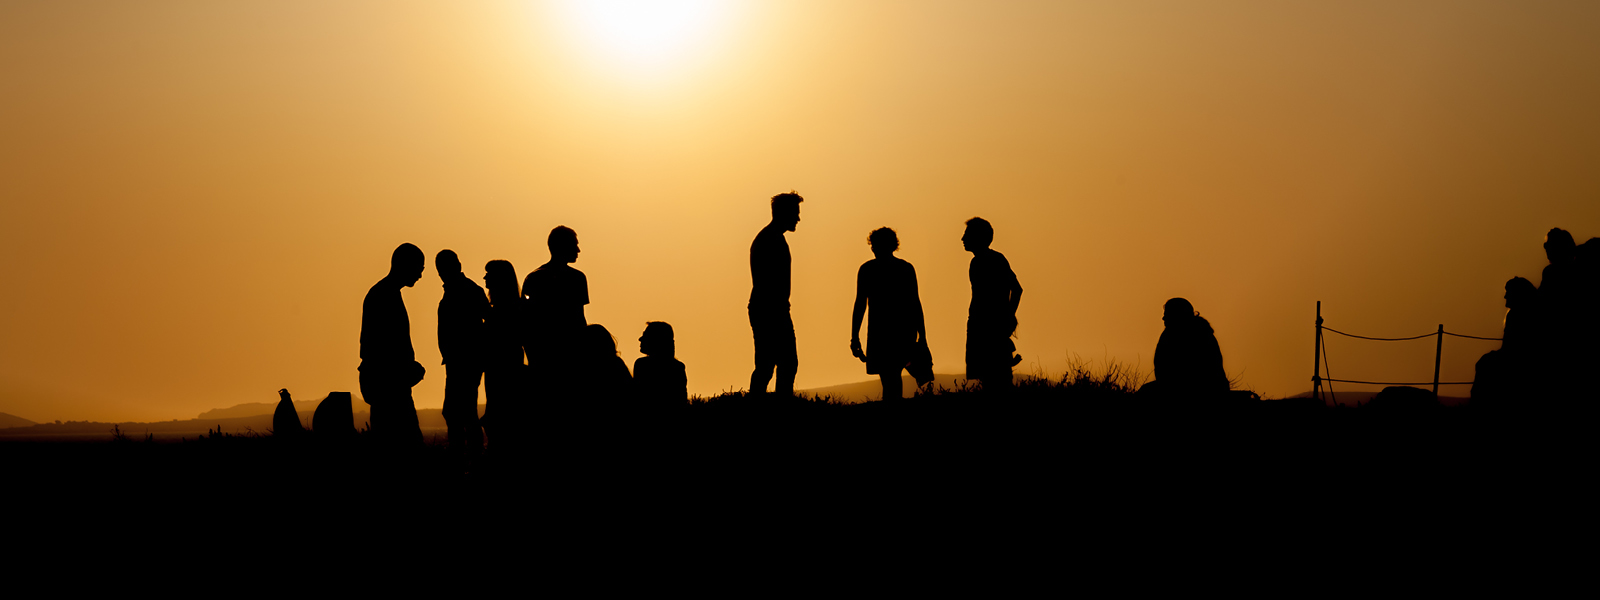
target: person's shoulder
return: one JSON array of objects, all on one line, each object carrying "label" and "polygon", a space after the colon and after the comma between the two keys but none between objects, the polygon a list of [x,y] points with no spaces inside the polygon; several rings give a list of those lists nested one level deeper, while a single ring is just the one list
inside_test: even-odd
[{"label": "person's shoulder", "polygon": [[364,303],[369,303],[381,297],[387,292],[386,279],[381,279],[370,287],[364,298]]}]

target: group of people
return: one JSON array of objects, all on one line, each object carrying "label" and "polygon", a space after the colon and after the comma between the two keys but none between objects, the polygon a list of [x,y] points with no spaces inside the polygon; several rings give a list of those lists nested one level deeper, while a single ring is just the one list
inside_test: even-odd
[{"label": "group of people", "polygon": [[1580,378],[1600,363],[1600,348],[1593,341],[1600,333],[1600,315],[1593,309],[1600,298],[1600,238],[1591,238],[1579,246],[1570,232],[1555,227],[1547,233],[1543,248],[1549,263],[1544,269],[1538,286],[1523,277],[1514,277],[1505,284],[1506,313],[1501,347],[1484,355],[1478,362],[1470,399],[1476,406],[1514,403],[1526,405],[1545,399],[1560,401],[1597,393],[1593,384]]},{"label": "group of people", "polygon": [[[639,339],[642,355],[630,370],[619,355],[615,339],[603,325],[587,323],[585,308],[589,301],[586,275],[571,266],[581,253],[575,231],[560,225],[548,234],[549,261],[528,273],[519,286],[514,266],[503,259],[486,263],[483,288],[464,274],[457,253],[447,249],[437,253],[434,264],[445,291],[438,307],[438,341],[445,371],[444,410],[450,448],[472,455],[484,446],[514,449],[521,446],[519,429],[534,406],[584,405],[598,408],[644,411],[685,404],[687,397],[686,368],[675,356],[674,332],[667,322],[649,321]],[[895,230],[883,226],[867,236],[874,258],[859,267],[849,351],[881,380],[884,400],[903,397],[902,372],[909,372],[919,386],[933,381],[932,361],[914,266],[896,255],[900,243]],[[409,317],[399,291],[419,281],[426,263],[422,250],[407,242],[393,251],[389,273],[370,289],[363,303],[360,378],[361,393],[371,408],[372,435],[403,445],[422,440],[411,390],[426,374],[411,345]],[[749,391],[763,394],[776,376],[775,395],[792,396],[798,363],[795,329],[790,314],[791,256],[785,233],[797,230],[803,198],[793,191],[771,197],[771,221],[757,234],[749,250],[752,285],[748,306],[755,356]],[[992,392],[1009,388],[1020,357],[1013,342],[1023,288],[1005,256],[991,248],[995,233],[988,220],[968,219],[961,243],[973,255],[969,267],[971,290],[965,351],[966,377]],[[1156,380],[1140,391],[1144,397],[1169,398],[1215,395],[1229,390],[1219,346],[1210,324],[1184,298],[1173,298],[1165,305],[1165,328],[1154,355]],[[488,405],[481,419],[477,411],[480,382]],[[538,397],[560,400],[540,404]]]},{"label": "group of people", "polygon": [[[902,398],[902,372],[909,372],[920,385],[933,381],[932,364],[915,270],[909,262],[894,256],[900,245],[895,230],[885,227],[870,232],[868,242],[874,257],[859,268],[852,317],[851,353],[866,364],[868,373],[880,376],[884,399]],[[791,191],[771,198],[772,221],[758,233],[751,247],[752,291],[748,307],[755,348],[755,367],[748,390],[764,392],[776,373],[775,394],[792,395],[798,360],[794,327],[789,311],[791,257],[784,233],[796,231],[803,197]],[[966,354],[967,376],[990,389],[1010,386],[1013,367],[1021,361],[1011,340],[1016,328],[1022,287],[1004,255],[990,248],[994,237],[993,225],[981,218],[968,219],[962,241],[965,249],[974,254],[968,270],[972,291],[968,317]],[[867,342],[864,346],[860,335],[863,320],[868,321]]]},{"label": "group of people", "polygon": [[[444,415],[451,451],[474,455],[483,447],[486,433],[490,444],[510,450],[522,445],[525,414],[539,397],[587,397],[606,407],[647,409],[684,403],[688,397],[685,365],[676,359],[672,325],[661,321],[647,323],[639,341],[642,354],[631,371],[619,355],[615,339],[603,325],[587,323],[583,309],[588,303],[587,278],[571,265],[580,254],[576,233],[563,225],[549,233],[550,261],[528,273],[519,286],[514,266],[506,260],[492,260],[485,265],[485,290],[463,273],[459,257],[451,250],[441,250],[434,261],[444,292],[438,308],[438,341],[445,371]],[[410,321],[399,290],[416,284],[424,269],[425,255],[409,242],[393,251],[389,273],[369,290],[362,307],[360,386],[364,400],[371,406],[371,434],[395,445],[419,444],[422,440],[411,389],[424,378],[425,369],[416,359],[410,339]],[[481,420],[478,411],[478,391],[481,382],[488,403]]]},{"label": "group of people", "polygon": [[[539,398],[591,399],[613,408],[648,410],[687,402],[686,366],[676,359],[673,328],[665,322],[648,322],[639,340],[642,356],[630,370],[618,354],[615,339],[604,326],[588,323],[583,310],[589,301],[586,275],[571,266],[580,253],[576,232],[560,225],[549,234],[550,260],[526,275],[519,288],[514,267],[506,260],[487,262],[482,288],[465,275],[456,252],[441,250],[434,262],[445,291],[438,308],[438,341],[445,371],[444,409],[450,448],[471,454],[484,446],[514,448],[520,444],[516,428]],[[395,444],[420,444],[421,436],[411,390],[426,374],[411,345],[409,317],[400,292],[421,279],[426,255],[408,242],[393,251],[389,273],[370,289],[363,303],[359,386],[371,410],[372,435]],[[895,231],[886,227],[873,231],[868,240],[875,257],[859,269],[850,351],[882,379],[885,399],[902,396],[901,373],[908,370],[921,385],[932,380],[932,366],[914,267],[893,255],[900,245]],[[764,393],[776,374],[775,394],[793,396],[798,359],[794,325],[790,316],[791,258],[785,234],[796,230],[802,196],[791,191],[771,198],[771,222],[758,233],[750,249],[752,288],[748,308],[755,349],[755,364],[749,390]],[[967,376],[993,389],[1010,386],[1013,367],[1021,361],[1012,342],[1022,289],[1005,256],[989,248],[995,234],[989,222],[975,217],[967,222],[963,246],[974,255],[969,270],[972,287],[966,346]],[[477,410],[480,381],[487,399],[481,420]],[[871,312],[865,345],[860,336],[862,320]]]}]

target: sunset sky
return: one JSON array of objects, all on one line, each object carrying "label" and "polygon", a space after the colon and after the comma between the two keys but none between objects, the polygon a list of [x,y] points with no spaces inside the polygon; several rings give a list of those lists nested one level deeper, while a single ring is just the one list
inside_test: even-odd
[{"label": "sunset sky", "polygon": [[[589,321],[609,327],[631,366],[645,321],[671,322],[693,394],[747,386],[753,349],[747,317],[749,244],[768,219],[768,197],[794,189],[806,198],[792,247],[800,389],[871,379],[848,348],[855,278],[872,228],[893,226],[919,276],[936,373],[962,373],[970,256],[959,242],[966,218],[988,218],[1024,289],[1017,341],[1023,370],[1059,374],[1072,357],[1150,366],[1165,299],[1185,296],[1216,328],[1229,376],[1268,397],[1309,390],[1315,301],[1332,327],[1372,336],[1411,336],[1436,329],[1498,337],[1508,277],[1540,278],[1543,233],[1560,225],[1582,240],[1600,234],[1600,2],[1137,2],[260,2],[32,2],[0,1],[0,241],[7,257],[0,303],[0,411],[33,420],[184,420],[212,408],[275,400],[278,387],[310,400],[337,389],[356,392],[361,302],[399,243],[413,242],[431,257],[421,282],[403,292],[426,379],[414,391],[418,407],[440,407],[444,388],[434,328],[441,289],[431,256],[453,248],[476,281],[488,259],[510,259],[520,276],[549,259],[544,238],[558,224],[577,230],[590,289]],[[1391,344],[1332,339],[1329,354],[1335,378],[1414,381],[1432,379],[1433,340]],[[1470,381],[1474,361],[1495,343],[1446,339],[1442,379]]]}]

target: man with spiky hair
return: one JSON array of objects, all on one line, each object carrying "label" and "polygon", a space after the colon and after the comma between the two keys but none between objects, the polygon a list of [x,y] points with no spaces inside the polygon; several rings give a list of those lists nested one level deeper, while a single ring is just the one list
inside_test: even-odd
[{"label": "man with spiky hair", "polygon": [[392,253],[389,273],[369,290],[363,303],[360,349],[359,384],[364,401],[371,405],[371,434],[383,444],[393,446],[421,446],[422,440],[411,389],[424,378],[425,370],[416,360],[410,337],[409,318],[400,292],[403,287],[412,287],[420,278],[425,268],[425,255],[415,244],[403,243]]},{"label": "man with spiky hair", "polygon": [[1011,387],[1012,367],[1021,362],[1021,357],[1012,355],[1016,347],[1010,340],[1017,326],[1016,316],[1022,292],[1020,284],[1004,255],[990,248],[994,237],[992,225],[984,219],[975,217],[966,222],[966,230],[962,238],[964,249],[974,253],[969,268],[972,297],[969,309],[966,350],[967,378],[980,380],[986,389],[1001,390]]},{"label": "man with spiky hair", "polygon": [[771,221],[759,232],[751,246],[750,257],[752,288],[748,309],[755,347],[755,365],[749,389],[751,393],[764,393],[776,370],[775,394],[792,397],[798,362],[795,333],[789,305],[791,286],[791,256],[784,232],[794,232],[800,219],[799,206],[804,199],[792,191],[771,197]]}]

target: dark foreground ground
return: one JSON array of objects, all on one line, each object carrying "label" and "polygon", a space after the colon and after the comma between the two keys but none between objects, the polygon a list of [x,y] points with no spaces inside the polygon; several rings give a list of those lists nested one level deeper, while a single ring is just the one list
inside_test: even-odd
[{"label": "dark foreground ground", "polygon": [[566,558],[636,552],[818,552],[817,558],[877,560],[890,548],[920,547],[967,556],[1007,556],[1024,561],[1170,554],[1225,559],[1240,546],[1252,562],[1288,549],[1359,549],[1355,561],[1377,551],[1430,559],[1450,545],[1460,561],[1511,551],[1498,540],[1550,535],[1586,536],[1595,497],[1592,422],[1588,412],[1455,408],[1333,409],[1299,400],[1160,406],[1140,402],[1124,388],[1092,382],[1031,384],[1004,396],[967,391],[856,405],[730,394],[665,413],[543,411],[525,429],[529,446],[520,454],[500,453],[465,468],[438,445],[398,453],[382,449],[365,433],[345,440],[221,436],[164,444],[128,439],[93,443],[11,442],[0,444],[12,541],[110,531],[125,538],[203,542],[220,536],[252,540],[292,539],[300,549],[359,542],[380,547],[565,548]]}]

